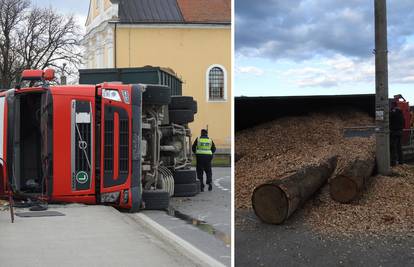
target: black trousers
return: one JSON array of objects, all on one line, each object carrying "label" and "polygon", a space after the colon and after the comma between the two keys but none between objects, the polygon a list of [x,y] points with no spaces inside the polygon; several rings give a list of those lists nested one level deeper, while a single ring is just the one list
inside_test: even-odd
[{"label": "black trousers", "polygon": [[197,177],[200,181],[201,185],[201,188],[204,188],[204,183],[203,179],[204,171],[206,174],[206,184],[211,184],[212,182],[212,166],[211,168],[212,155],[196,155],[196,165]]},{"label": "black trousers", "polygon": [[390,133],[390,151],[391,165],[395,165],[397,162],[397,160],[399,164],[402,164],[403,162],[403,157],[401,141],[402,137],[402,132],[398,131],[396,131]]}]

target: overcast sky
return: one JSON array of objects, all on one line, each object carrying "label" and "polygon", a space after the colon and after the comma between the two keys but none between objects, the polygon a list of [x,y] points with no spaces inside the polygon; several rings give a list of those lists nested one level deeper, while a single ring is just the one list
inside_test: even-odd
[{"label": "overcast sky", "polygon": [[[374,60],[374,0],[263,0],[259,1],[243,0],[235,0],[236,28],[236,59],[235,94],[248,96],[255,95],[290,95],[375,93]],[[388,31],[390,95],[401,93],[414,104],[414,0],[388,0]]]},{"label": "overcast sky", "polygon": [[31,0],[32,4],[41,7],[47,7],[45,8],[51,7],[57,11],[61,13],[68,14],[73,14],[81,27],[84,27],[88,13],[89,5],[89,0]]}]

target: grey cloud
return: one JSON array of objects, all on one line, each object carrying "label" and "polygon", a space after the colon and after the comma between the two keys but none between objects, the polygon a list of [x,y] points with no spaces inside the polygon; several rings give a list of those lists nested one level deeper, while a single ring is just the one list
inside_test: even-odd
[{"label": "grey cloud", "polygon": [[[249,56],[268,57],[276,59],[285,58],[299,61],[317,56],[329,56],[338,53],[347,56],[358,58],[366,58],[371,57],[374,46],[374,10],[373,1],[361,0],[299,0],[291,1],[265,0],[261,1],[241,0],[235,0],[236,22],[236,49],[237,53]],[[400,0],[398,1],[389,1],[388,5],[389,27],[389,45],[390,51],[399,49],[406,41],[407,36],[414,34],[414,0]]]}]

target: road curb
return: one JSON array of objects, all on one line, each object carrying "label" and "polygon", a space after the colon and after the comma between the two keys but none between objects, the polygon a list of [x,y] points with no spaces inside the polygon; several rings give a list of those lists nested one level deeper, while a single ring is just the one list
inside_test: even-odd
[{"label": "road curb", "polygon": [[145,226],[149,228],[154,232],[160,235],[164,239],[178,249],[182,251],[188,256],[191,258],[196,259],[196,261],[206,266],[223,267],[227,266],[218,261],[200,250],[185,240],[170,231],[149,217],[142,213],[134,214]]}]

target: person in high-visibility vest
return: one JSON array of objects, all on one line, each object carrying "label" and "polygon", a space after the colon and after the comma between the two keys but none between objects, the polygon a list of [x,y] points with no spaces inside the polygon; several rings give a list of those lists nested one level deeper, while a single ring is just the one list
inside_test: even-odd
[{"label": "person in high-visibility vest", "polygon": [[208,186],[208,190],[212,192],[212,171],[211,162],[214,154],[216,150],[215,144],[214,144],[213,140],[208,137],[208,133],[206,129],[201,129],[201,136],[195,140],[192,146],[192,150],[196,155],[196,161],[197,177],[200,181],[201,191],[204,191],[204,184],[203,179],[204,171],[206,174],[206,183]]}]

